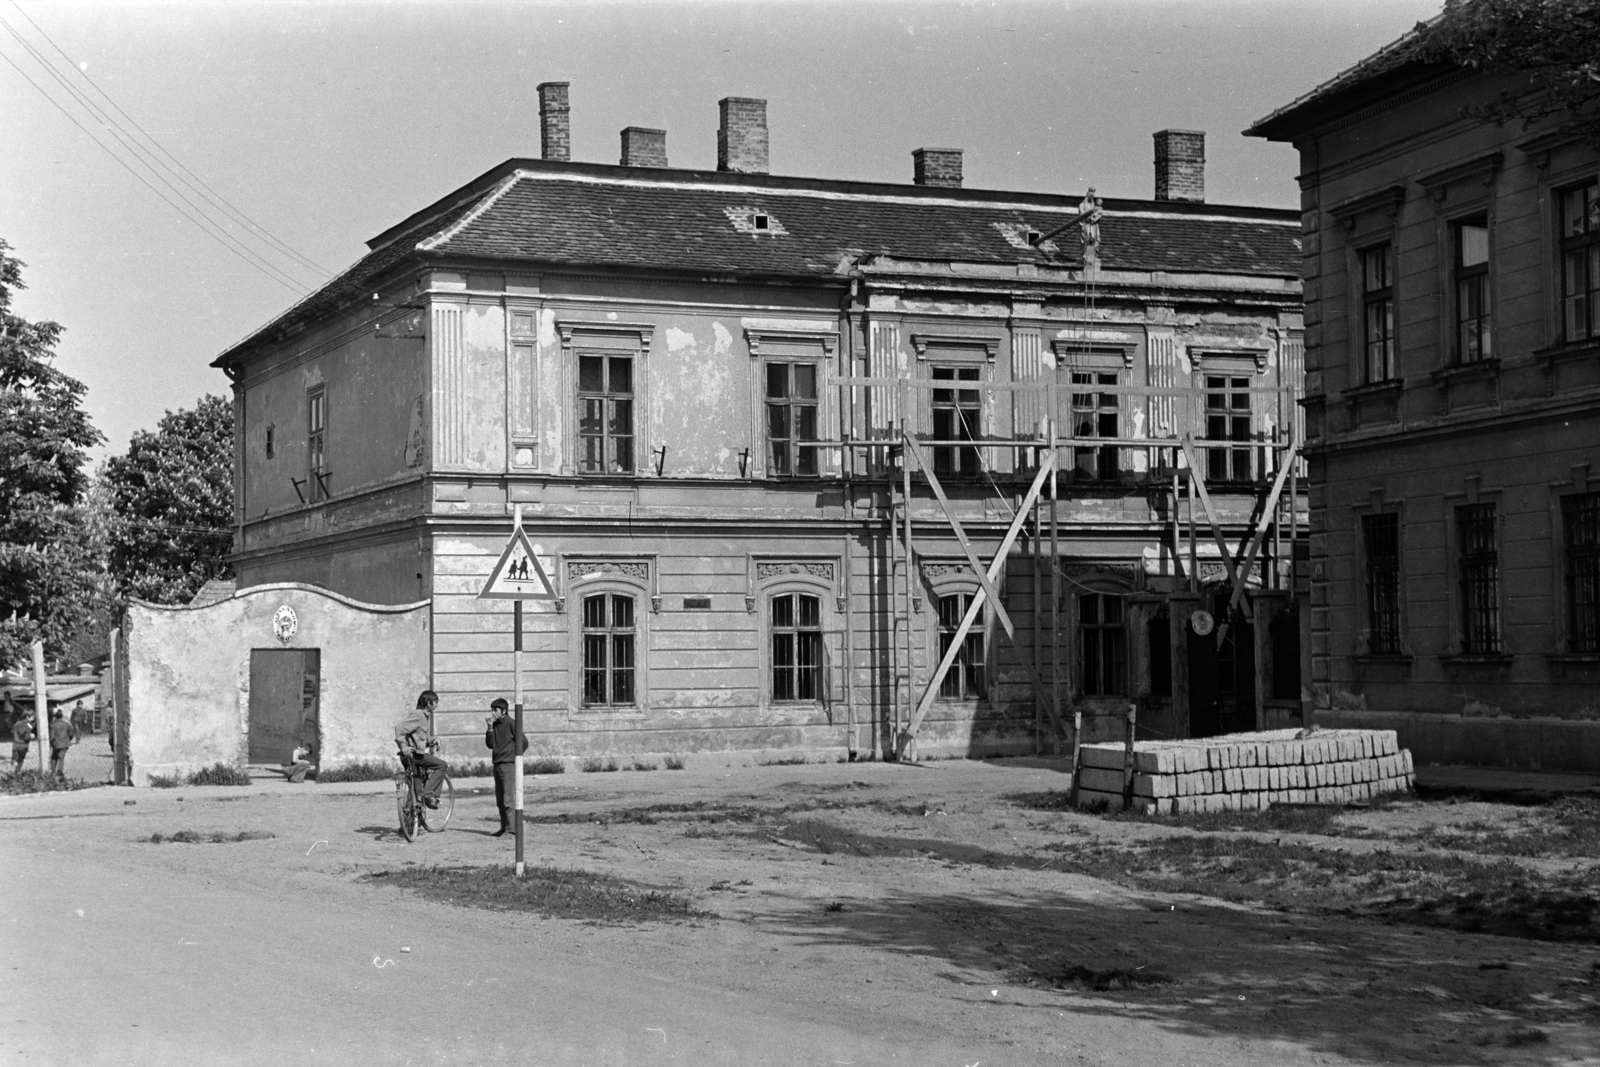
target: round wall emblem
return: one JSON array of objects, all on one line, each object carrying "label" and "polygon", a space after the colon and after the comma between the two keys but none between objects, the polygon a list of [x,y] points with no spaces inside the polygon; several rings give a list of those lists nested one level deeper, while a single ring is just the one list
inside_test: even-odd
[{"label": "round wall emblem", "polygon": [[1214,618],[1208,611],[1200,610],[1192,613],[1191,618],[1191,627],[1196,634],[1203,637],[1212,634],[1215,624]]},{"label": "round wall emblem", "polygon": [[292,608],[286,604],[280,606],[274,614],[272,621],[272,629],[274,634],[280,642],[287,643],[297,634],[298,624],[297,616]]}]

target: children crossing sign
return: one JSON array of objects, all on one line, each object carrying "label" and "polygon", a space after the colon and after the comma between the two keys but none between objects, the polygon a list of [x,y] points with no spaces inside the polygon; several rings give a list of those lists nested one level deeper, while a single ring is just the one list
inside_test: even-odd
[{"label": "children crossing sign", "polygon": [[543,563],[519,522],[515,527],[505,548],[480,594],[479,599],[551,601],[557,599],[557,594]]}]

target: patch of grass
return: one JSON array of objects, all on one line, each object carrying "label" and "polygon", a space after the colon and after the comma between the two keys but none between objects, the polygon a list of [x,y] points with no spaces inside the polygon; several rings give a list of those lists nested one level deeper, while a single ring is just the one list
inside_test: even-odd
[{"label": "patch of grass", "polygon": [[603,772],[615,772],[621,769],[618,763],[614,758],[591,757],[584,760],[581,765],[581,770],[586,773]]},{"label": "patch of grass", "polygon": [[804,755],[794,755],[790,756],[767,759],[757,761],[759,766],[791,766],[808,764],[810,760]]},{"label": "patch of grass", "polygon": [[658,769],[658,764],[652,761],[642,761],[635,758],[627,769],[635,771],[654,771]]},{"label": "patch of grass", "polygon": [[566,768],[566,761],[555,758],[539,758],[531,761],[524,760],[525,773],[552,775],[565,773]]},{"label": "patch of grass", "polygon": [[1027,980],[1046,984],[1055,988],[1080,987],[1100,992],[1137,989],[1171,982],[1170,977],[1147,966],[1098,970],[1079,964],[1065,966],[1059,965],[1032,969]]},{"label": "patch of grass", "polygon": [[374,872],[363,879],[397,885],[433,900],[496,911],[526,911],[549,917],[609,924],[683,920],[705,917],[709,914],[694,907],[687,898],[668,891],[646,887],[604,874],[546,866],[529,868],[523,878],[517,878],[510,867],[412,867]]},{"label": "patch of grass", "polygon": [[685,770],[688,757],[679,754],[669,754],[663,758],[666,770]]},{"label": "patch of grass", "polygon": [[487,760],[478,760],[473,762],[456,762],[450,764],[448,772],[452,778],[481,777],[494,777],[493,764]]},{"label": "patch of grass", "polygon": [[1187,835],[1140,842],[1135,845],[1063,845],[1056,848],[1059,866],[1147,890],[1189,893],[1240,902],[1259,902],[1288,911],[1358,913],[1432,926],[1543,940],[1600,943],[1600,901],[1586,871],[1559,877],[1531,872],[1511,859],[1500,857],[1487,860],[1420,850],[1355,852],[1246,838]]},{"label": "patch of grass", "polygon": [[263,840],[275,838],[275,834],[265,831],[245,831],[232,835],[215,832],[206,835],[190,830],[180,830],[170,835],[164,836],[158,832],[152,834],[148,842],[154,844],[166,842],[195,844],[200,843],[233,843],[254,840]]},{"label": "patch of grass", "polygon": [[167,776],[163,775],[153,774],[149,776],[149,786],[153,788],[176,788],[184,784],[182,779],[176,775]]},{"label": "patch of grass", "polygon": [[217,762],[210,767],[195,771],[188,775],[187,784],[194,786],[212,785],[235,786],[247,786],[251,784],[251,779],[248,771],[222,762]]},{"label": "patch of grass", "polygon": [[57,776],[35,770],[25,769],[17,773],[8,775],[0,780],[0,792],[9,795],[19,795],[36,794],[60,791],[73,791],[97,784],[75,779],[63,779]]},{"label": "patch of grass", "polygon": [[398,770],[398,766],[382,761],[358,761],[337,766],[320,768],[316,774],[316,781],[326,784],[352,782],[379,781],[392,779]]},{"label": "patch of grass", "polygon": [[1559,797],[1520,815],[1512,825],[1488,823],[1462,823],[1429,828],[1420,839],[1437,847],[1513,856],[1559,856],[1577,858],[1600,858],[1600,797],[1589,795]]}]

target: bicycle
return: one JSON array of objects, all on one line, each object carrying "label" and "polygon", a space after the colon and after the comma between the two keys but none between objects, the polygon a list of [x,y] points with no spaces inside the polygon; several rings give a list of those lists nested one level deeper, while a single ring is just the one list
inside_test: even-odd
[{"label": "bicycle", "polygon": [[[438,833],[444,829],[452,817],[454,807],[453,784],[447,772],[441,780],[437,807],[429,808],[424,802],[428,768],[416,761],[402,746],[400,750],[401,770],[395,775],[397,807],[401,834],[408,842],[415,840],[419,830]],[[430,752],[436,750],[437,743],[429,743]]]}]

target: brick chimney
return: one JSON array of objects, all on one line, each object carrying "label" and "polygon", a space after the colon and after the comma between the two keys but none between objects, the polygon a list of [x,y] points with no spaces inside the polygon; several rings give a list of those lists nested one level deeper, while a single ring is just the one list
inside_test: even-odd
[{"label": "brick chimney", "polygon": [[913,182],[918,185],[957,188],[962,187],[962,149],[924,147],[913,150],[914,172]]},{"label": "brick chimney", "polygon": [[621,152],[620,165],[632,167],[647,167],[664,168],[668,167],[664,130],[631,126],[621,130]]},{"label": "brick chimney", "polygon": [[1205,202],[1205,135],[1203,131],[1169,129],[1154,133],[1155,199],[1159,201],[1180,201],[1201,203]]},{"label": "brick chimney", "polygon": [[764,99],[729,97],[719,101],[720,123],[717,137],[718,159],[717,170],[722,171],[762,174],[768,173],[768,156],[769,144],[766,120],[766,103]]},{"label": "brick chimney", "polygon": [[570,162],[569,82],[546,82],[538,85],[541,132],[541,159]]}]

